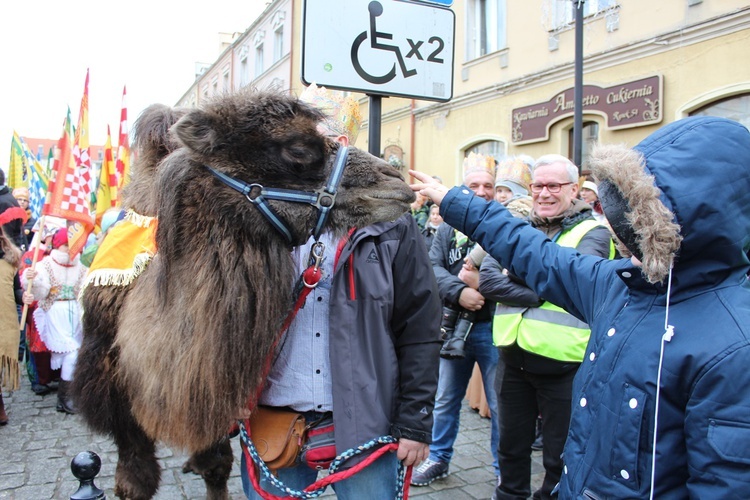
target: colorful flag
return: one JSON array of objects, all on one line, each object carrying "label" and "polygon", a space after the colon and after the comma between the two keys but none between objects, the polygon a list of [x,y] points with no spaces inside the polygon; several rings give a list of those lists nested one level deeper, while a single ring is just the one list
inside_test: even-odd
[{"label": "colorful flag", "polygon": [[48,180],[51,177],[54,163],[55,149],[53,145],[49,150],[46,164],[45,169],[45,173]]},{"label": "colorful flag", "polygon": [[11,146],[9,167],[6,182],[7,186],[12,189],[20,187],[29,187],[29,168],[27,159],[24,153],[22,141],[19,135],[14,130]]},{"label": "colorful flag", "polygon": [[58,155],[54,162],[52,179],[50,181],[46,202],[42,210],[42,214],[60,217],[68,221],[69,254],[73,257],[82,250],[88,235],[93,228],[94,222],[90,210],[90,200],[88,184],[80,175],[80,170],[76,168],[72,150],[71,138],[69,134],[70,126],[70,117],[68,113],[63,129],[63,133],[57,145]]},{"label": "colorful flag", "polygon": [[[72,150],[75,166],[80,183],[81,195],[88,201],[89,217],[94,209],[94,205],[92,201],[92,193],[96,193],[96,187],[92,185],[92,177],[96,182],[96,178],[92,174],[92,168],[89,150],[89,121],[88,117],[89,105],[88,99],[89,93],[89,70],[87,69],[83,95],[81,101],[77,128],[75,130],[75,137]],[[68,228],[69,252],[72,257],[85,246],[88,235],[93,229],[93,219],[90,227],[84,223],[68,220]]]},{"label": "colorful flag", "polygon": [[34,218],[39,219],[49,186],[49,180],[44,169],[45,168],[36,168],[42,166],[38,162],[31,168],[30,197],[30,208]]},{"label": "colorful flag", "polygon": [[118,193],[130,181],[130,147],[129,143],[126,100],[126,88],[124,85],[123,92],[120,123],[119,128],[118,147],[116,163],[116,167],[118,182]]},{"label": "colorful flag", "polygon": [[48,186],[48,179],[44,169],[26,143],[22,136],[20,138],[25,160],[29,171],[29,191],[30,195],[29,204],[33,217],[38,219],[41,213],[41,210],[44,203]]},{"label": "colorful flag", "polygon": [[89,153],[89,133],[88,104],[89,72],[87,69],[84,89],[84,93],[81,101],[77,128],[75,130],[75,138],[73,144],[73,155],[76,167],[80,172],[79,174],[84,181],[89,197],[91,192],[91,161]]},{"label": "colorful flag", "polygon": [[96,223],[97,227],[101,227],[101,219],[107,209],[117,206],[118,197],[117,182],[110,130],[109,125],[107,128],[107,137],[104,150],[104,159],[101,167],[100,176],[98,187],[96,194]]}]

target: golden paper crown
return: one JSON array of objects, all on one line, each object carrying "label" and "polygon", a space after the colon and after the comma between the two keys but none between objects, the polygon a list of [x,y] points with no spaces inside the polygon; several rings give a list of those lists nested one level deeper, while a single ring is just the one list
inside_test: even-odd
[{"label": "golden paper crown", "polygon": [[532,180],[531,169],[527,163],[516,157],[506,159],[500,162],[497,167],[496,180],[496,186],[503,181],[510,181],[519,185],[528,191]]},{"label": "golden paper crown", "polygon": [[313,82],[303,92],[300,96],[300,100],[314,106],[323,112],[327,116],[321,123],[327,135],[343,135],[347,136],[352,146],[356,141],[362,120],[359,105],[353,97],[349,96],[344,97],[344,92],[329,90],[324,87],[319,87]]},{"label": "golden paper crown", "polygon": [[478,171],[487,172],[494,177],[495,169],[495,160],[493,156],[474,153],[473,152],[463,159],[463,175],[464,179],[470,174]]}]

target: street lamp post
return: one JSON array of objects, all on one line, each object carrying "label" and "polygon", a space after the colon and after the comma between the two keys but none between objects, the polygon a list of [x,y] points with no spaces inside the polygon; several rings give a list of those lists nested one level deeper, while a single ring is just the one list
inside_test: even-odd
[{"label": "street lamp post", "polygon": [[583,9],[585,0],[572,0],[575,13],[575,55],[574,78],[574,119],[573,150],[574,156],[573,161],[579,170],[579,177],[582,169],[582,129],[583,121],[582,117],[583,83]]}]

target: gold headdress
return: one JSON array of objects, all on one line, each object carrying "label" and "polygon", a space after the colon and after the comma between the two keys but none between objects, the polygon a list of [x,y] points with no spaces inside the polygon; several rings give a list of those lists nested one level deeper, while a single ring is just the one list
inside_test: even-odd
[{"label": "gold headdress", "polygon": [[494,177],[495,169],[495,160],[493,156],[474,153],[473,152],[463,159],[463,176],[464,180],[471,173],[479,171],[487,172]]},{"label": "gold headdress", "polygon": [[326,130],[327,135],[343,135],[347,136],[351,145],[355,143],[360,130],[361,116],[358,102],[351,96],[344,97],[344,92],[329,90],[324,87],[319,87],[313,82],[303,92],[299,97],[302,101],[312,105],[324,112],[326,117],[321,124]]},{"label": "gold headdress", "polygon": [[503,184],[504,181],[509,181],[515,183],[528,191],[532,180],[531,169],[527,163],[516,157],[501,161],[498,165],[496,176],[496,187]]}]

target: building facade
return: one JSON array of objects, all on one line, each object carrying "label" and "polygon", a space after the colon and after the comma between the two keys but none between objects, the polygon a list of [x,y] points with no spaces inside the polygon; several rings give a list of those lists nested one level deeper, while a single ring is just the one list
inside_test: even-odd
[{"label": "building facade", "polygon": [[[507,155],[558,153],[572,158],[573,98],[575,51],[574,0],[455,0],[451,7],[456,16],[453,99],[444,103],[396,98],[382,99],[381,152],[400,155],[405,168],[415,168],[442,177],[447,184],[459,183],[462,158],[471,151],[492,154],[498,160]],[[584,0],[583,170],[590,146],[597,141],[633,145],[664,124],[686,116],[704,114],[732,118],[750,127],[750,65],[745,62],[750,55],[750,6],[742,0]],[[272,85],[298,94],[304,89],[300,79],[300,51],[303,0],[272,1],[261,15],[192,86],[178,104],[195,105],[216,92],[252,85],[262,88]],[[368,150],[366,122],[356,146]],[[368,97],[360,94],[363,116],[368,117]]]}]

